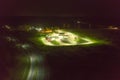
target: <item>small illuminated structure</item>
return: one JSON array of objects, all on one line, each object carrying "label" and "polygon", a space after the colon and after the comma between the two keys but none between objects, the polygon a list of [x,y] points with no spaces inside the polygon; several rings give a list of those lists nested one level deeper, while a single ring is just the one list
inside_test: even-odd
[{"label": "small illuminated structure", "polygon": [[68,32],[61,30],[55,30],[54,32],[50,33],[45,36],[39,38],[39,40],[41,40],[43,44],[50,46],[67,46],[82,45],[86,45],[96,43],[96,41],[90,40],[92,39],[82,37],[70,32]]},{"label": "small illuminated structure", "polygon": [[113,30],[119,30],[119,28],[114,26],[109,26],[108,29]]}]

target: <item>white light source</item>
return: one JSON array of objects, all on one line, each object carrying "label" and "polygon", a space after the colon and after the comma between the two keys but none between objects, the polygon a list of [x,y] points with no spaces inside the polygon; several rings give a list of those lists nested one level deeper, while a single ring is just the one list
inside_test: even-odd
[{"label": "white light source", "polygon": [[43,29],[41,28],[34,28],[38,31],[41,31]]}]

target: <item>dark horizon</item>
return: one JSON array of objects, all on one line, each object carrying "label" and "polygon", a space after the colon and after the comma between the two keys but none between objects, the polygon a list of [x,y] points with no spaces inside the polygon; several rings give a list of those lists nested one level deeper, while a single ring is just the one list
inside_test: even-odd
[{"label": "dark horizon", "polygon": [[2,16],[6,15],[5,16],[9,15],[10,16],[53,16],[64,15],[81,16],[99,16],[103,17],[101,16],[120,18],[119,12],[120,14],[119,8],[120,6],[119,5],[120,1],[114,0],[109,0],[111,1],[107,0],[106,1],[104,0],[78,0],[80,1],[74,0],[70,0],[72,1],[66,0],[61,0],[59,1],[53,0],[49,1],[45,0],[38,1],[40,0],[31,1],[33,0],[28,0],[24,1],[20,0],[14,1],[16,0],[6,1],[2,0],[0,4],[0,15]]},{"label": "dark horizon", "polygon": [[[91,23],[112,25],[120,25],[120,13],[119,9],[120,5],[120,1],[112,0],[94,0],[58,0],[60,1],[52,0],[49,1],[45,0],[38,0],[34,1],[30,0],[23,0],[25,1],[20,0],[14,1],[16,0],[6,1],[2,0],[0,4],[0,16],[9,17],[11,16],[11,19],[13,16],[13,18],[17,16],[22,17],[29,16],[38,17],[36,16],[43,17],[72,17],[83,18],[83,20],[84,20]],[[1,18],[0,20],[1,22]]]},{"label": "dark horizon", "polygon": [[100,17],[102,18],[98,17],[89,17],[85,16],[87,17],[73,16],[0,16],[0,24],[19,24],[20,22],[20,24],[24,23],[25,24],[29,24],[30,22],[30,24],[34,23],[38,24],[44,22],[42,23],[52,22],[50,23],[59,22],[57,23],[61,22],[59,23],[64,22],[68,22],[73,23],[77,21],[81,21],[89,24],[104,25],[109,25],[120,26],[119,19],[112,18],[114,19],[108,18],[104,18]]},{"label": "dark horizon", "polygon": [[[25,20],[29,20],[30,22],[29,17],[36,17],[37,20],[37,17],[45,18],[45,19],[49,18],[53,19],[58,17],[59,18],[72,17],[77,19],[81,18],[80,19],[87,22],[96,24],[111,25],[120,25],[120,11],[119,9],[120,5],[120,1],[112,0],[93,0],[62,0],[58,1],[54,0],[49,1],[45,0],[26,0],[24,1],[20,0],[14,1],[16,0],[6,1],[2,0],[0,4],[0,21],[1,21],[3,22],[8,20],[9,22],[12,18],[14,21],[17,16],[18,18],[17,20],[19,20],[19,17],[24,18],[20,20],[24,20],[23,21]],[[28,19],[25,19],[25,17],[28,18]],[[2,21],[2,19],[6,19]],[[31,19],[32,22],[32,18]]]}]

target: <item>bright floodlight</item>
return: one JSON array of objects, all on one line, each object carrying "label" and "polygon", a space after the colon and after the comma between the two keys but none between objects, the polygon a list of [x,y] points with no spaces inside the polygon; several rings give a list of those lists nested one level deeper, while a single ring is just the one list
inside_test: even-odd
[{"label": "bright floodlight", "polygon": [[73,33],[60,30],[56,30],[56,32],[54,32],[40,38],[39,38],[43,43],[44,44],[50,46],[66,46],[81,45],[86,45],[95,43],[96,42],[88,38],[86,38],[76,35]]},{"label": "bright floodlight", "polygon": [[41,28],[34,28],[38,31],[41,31],[43,29]]}]

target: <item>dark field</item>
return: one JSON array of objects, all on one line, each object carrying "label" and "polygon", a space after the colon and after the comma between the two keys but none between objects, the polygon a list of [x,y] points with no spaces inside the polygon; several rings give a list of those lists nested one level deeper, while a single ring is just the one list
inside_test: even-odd
[{"label": "dark field", "polygon": [[[44,78],[40,78],[38,79],[34,78],[30,80],[119,80],[120,78],[120,39],[120,30],[109,30],[97,29],[92,30],[86,29],[88,30],[73,30],[71,31],[76,31],[83,34],[84,35],[99,39],[104,40],[109,43],[105,44],[93,45],[85,46],[57,47],[43,46],[39,46],[28,40],[30,39],[27,39],[38,35],[31,33],[24,34],[27,32],[5,32],[7,33],[1,32],[0,41],[0,55],[1,53],[0,60],[0,65],[1,69],[0,74],[0,80],[28,80],[27,77],[29,70],[30,63],[28,61],[27,63],[28,57],[29,55],[34,53],[35,55],[44,56],[44,63],[40,64],[45,66],[44,70],[46,71],[45,73],[41,73],[41,74],[45,74]],[[19,43],[23,44],[25,43],[29,44],[31,47],[27,49],[24,49],[20,47],[16,47],[15,45]],[[6,40],[7,35],[8,36],[12,36],[19,40],[15,42],[10,41],[10,42]]]}]

